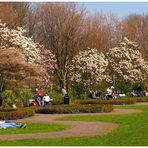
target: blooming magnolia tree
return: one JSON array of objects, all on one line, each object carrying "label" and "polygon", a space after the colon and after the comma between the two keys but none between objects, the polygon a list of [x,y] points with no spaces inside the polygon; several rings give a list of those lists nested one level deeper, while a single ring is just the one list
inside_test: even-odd
[{"label": "blooming magnolia tree", "polygon": [[42,51],[41,54],[42,60],[42,64],[45,66],[43,67],[47,67],[46,68],[50,74],[51,71],[52,73],[55,67],[56,61],[54,54],[49,50],[46,50],[46,49]]},{"label": "blooming magnolia tree", "polygon": [[40,51],[41,50],[37,47],[40,45],[35,44],[31,38],[27,37],[24,36],[25,30],[24,31],[21,27],[17,27],[17,29],[10,29],[5,25],[7,24],[1,23],[1,20],[0,23],[0,47],[2,48],[11,47],[15,47],[21,49],[22,53],[24,57],[23,58],[29,63],[38,63],[40,60],[40,55],[39,57]]},{"label": "blooming magnolia tree", "polygon": [[109,78],[107,74],[105,74],[107,66],[108,66],[108,62],[105,58],[105,55],[102,53],[100,53],[96,50],[98,49],[87,49],[89,50],[79,52],[79,54],[75,56],[73,60],[72,59],[72,64],[70,70],[71,68],[71,81],[77,82],[80,83],[84,83],[84,84],[88,82],[89,84],[93,83],[94,84],[98,84],[102,82],[103,80],[108,81],[109,81]]},{"label": "blooming magnolia tree", "polygon": [[50,81],[54,79],[53,77],[56,64],[56,60],[54,54],[49,50],[51,49],[47,50],[49,49],[46,49],[42,51],[41,54],[41,61],[43,62],[41,62],[44,67],[46,71],[46,76],[45,74],[44,79],[45,85],[47,85],[52,82]]},{"label": "blooming magnolia tree", "polygon": [[[52,59],[53,55],[49,51],[42,54],[41,49],[43,50],[43,46],[39,46],[38,44],[34,43],[32,39],[24,36],[25,31],[21,27],[17,27],[17,29],[9,29],[5,24],[0,22],[0,47],[1,57],[3,54],[3,62],[0,63],[0,71],[3,76],[1,74],[0,76],[3,77],[5,76],[8,81],[9,85],[11,85],[10,80],[16,81],[16,83],[22,83],[22,79],[21,81],[16,80],[15,77],[11,78],[6,77],[4,74],[7,71],[8,74],[15,73],[20,77],[25,80],[27,78],[25,82],[26,87],[27,85],[31,87],[33,84],[31,85],[33,79],[37,81],[33,81],[33,82],[35,86],[38,82],[41,85],[46,85],[49,83],[50,79],[49,73],[47,71],[53,70],[53,64]],[[19,65],[21,65],[24,70],[24,72],[25,78],[20,75],[22,74],[18,72],[19,70]],[[12,66],[8,68],[8,65],[12,65]],[[46,57],[46,61],[44,58],[41,57]],[[7,56],[6,52],[7,53],[9,54]],[[1,63],[5,62],[4,63],[4,64]],[[29,83],[26,82],[31,82]]]},{"label": "blooming magnolia tree", "polygon": [[137,48],[138,48],[138,45],[134,42],[130,41],[126,38],[125,37],[121,43],[120,43],[119,47],[116,47],[108,50],[110,51],[107,54],[107,58],[109,62],[109,66],[110,76],[112,76],[112,78],[114,74],[116,81],[121,81],[119,82],[126,81],[132,83],[132,84],[137,83],[143,82],[147,80],[148,76],[148,63],[143,59],[142,55]]}]

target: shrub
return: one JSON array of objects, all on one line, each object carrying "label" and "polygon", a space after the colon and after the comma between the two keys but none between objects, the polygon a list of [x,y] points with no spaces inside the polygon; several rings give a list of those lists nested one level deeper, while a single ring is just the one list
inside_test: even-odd
[{"label": "shrub", "polygon": [[130,83],[126,81],[121,81],[123,82],[119,82],[117,85],[117,89],[121,90],[121,92],[126,94],[127,96],[131,94],[129,93],[133,91],[133,85]]},{"label": "shrub", "polygon": [[108,99],[100,100],[76,100],[72,103],[77,104],[108,104],[117,105],[130,104],[134,104],[135,102],[136,101],[132,98],[127,98],[129,99],[116,99],[106,100]]},{"label": "shrub", "polygon": [[0,120],[13,120],[20,119],[32,116],[35,114],[35,109],[32,107],[28,107],[24,108],[17,109],[9,108],[1,108],[0,111]]},{"label": "shrub", "polygon": [[111,105],[106,105],[90,104],[84,105],[80,104],[82,105],[78,104],[80,105],[55,105],[43,108],[40,108],[36,109],[36,113],[51,114],[57,114],[55,113],[62,114],[66,114],[81,113],[92,113],[105,112],[109,112],[113,111],[113,106]]},{"label": "shrub", "polygon": [[80,91],[82,91],[79,86],[78,88],[73,86],[69,89],[68,94],[69,96],[71,101],[75,100],[76,98],[80,98]]},{"label": "shrub", "polygon": [[17,94],[18,101],[15,103],[19,103],[18,102],[22,103],[23,108],[24,107],[28,106],[28,100],[34,97],[33,92],[29,89],[19,89],[21,90],[17,90],[16,94]]},{"label": "shrub", "polygon": [[52,91],[47,94],[53,99],[53,104],[63,104],[64,102],[64,96],[60,93],[56,91]]},{"label": "shrub", "polygon": [[13,106],[11,105],[15,102],[16,98],[16,97],[15,93],[11,90],[4,90],[6,91],[2,92],[1,97],[2,95],[3,102],[3,106],[8,107]]},{"label": "shrub", "polygon": [[78,84],[80,85],[73,83],[75,84],[71,85],[71,87],[69,91],[69,94],[71,98],[81,98],[81,95],[87,90],[85,90],[83,85],[82,84]]},{"label": "shrub", "polygon": [[11,107],[6,107],[8,108],[0,108],[0,112],[7,112],[16,111],[16,109]]},{"label": "shrub", "polygon": [[148,96],[144,97],[138,97],[134,98],[136,102],[148,102]]}]

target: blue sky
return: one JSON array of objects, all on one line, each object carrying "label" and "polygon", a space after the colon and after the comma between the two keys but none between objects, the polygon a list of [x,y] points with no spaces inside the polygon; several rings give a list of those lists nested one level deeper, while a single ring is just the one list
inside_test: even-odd
[{"label": "blue sky", "polygon": [[101,12],[104,14],[109,14],[110,12],[117,15],[119,19],[120,18],[121,19],[130,14],[136,13],[137,14],[148,14],[148,2],[84,2],[82,3],[86,6],[87,10],[91,11],[93,13],[96,9],[96,11]]}]

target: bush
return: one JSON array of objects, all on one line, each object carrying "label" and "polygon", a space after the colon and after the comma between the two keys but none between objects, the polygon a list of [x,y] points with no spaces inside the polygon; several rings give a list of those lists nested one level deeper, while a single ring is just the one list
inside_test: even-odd
[{"label": "bush", "polygon": [[4,90],[6,91],[2,92],[1,96],[3,100],[3,106],[8,107],[12,106],[12,105],[15,101],[16,100],[16,96],[14,92],[11,90]]},{"label": "bush", "polygon": [[106,104],[119,105],[130,104],[134,104],[135,102],[136,101],[132,98],[125,99],[127,98],[123,99],[117,99],[105,100],[107,99],[101,100],[76,100],[72,103],[77,104]]},{"label": "bush", "polygon": [[148,96],[144,97],[138,97],[134,98],[136,102],[148,102]]},{"label": "bush", "polygon": [[57,114],[55,113],[62,114],[66,114],[81,113],[96,113],[105,112],[109,112],[113,111],[113,106],[111,105],[104,105],[92,104],[82,105],[78,104],[80,105],[54,105],[49,107],[41,108],[36,109],[36,113],[51,114]]},{"label": "bush", "polygon": [[64,96],[60,93],[56,91],[52,91],[47,94],[53,99],[53,104],[64,104]]},{"label": "bush", "polygon": [[124,92],[127,96],[131,94],[129,93],[133,91],[133,85],[130,83],[126,81],[121,81],[123,82],[119,82],[116,87],[116,89],[118,89],[122,91],[123,94]]},{"label": "bush", "polygon": [[15,110],[17,109],[8,107],[6,108],[0,108],[0,112],[6,112],[17,111]]},{"label": "bush", "polygon": [[82,84],[78,84],[80,85],[73,83],[75,84],[71,85],[71,87],[69,91],[69,94],[72,99],[79,98],[81,98],[81,95],[85,93],[83,92],[87,91],[85,90],[83,85]]},{"label": "bush", "polygon": [[7,108],[1,108],[0,111],[0,120],[13,120],[20,119],[32,116],[35,114],[35,110],[34,107],[28,107],[19,109]]},{"label": "bush", "polygon": [[18,102],[22,104],[23,108],[24,107],[28,106],[28,100],[34,97],[33,92],[29,89],[18,89],[16,93],[17,95],[18,101],[15,103],[19,103]]}]

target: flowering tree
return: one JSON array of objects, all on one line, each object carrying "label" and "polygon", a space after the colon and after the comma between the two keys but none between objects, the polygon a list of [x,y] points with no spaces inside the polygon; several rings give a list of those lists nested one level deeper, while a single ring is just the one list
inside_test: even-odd
[{"label": "flowering tree", "polygon": [[43,81],[42,77],[46,74],[44,69],[41,65],[37,64],[34,64],[26,62],[23,58],[22,60],[22,55],[19,49],[15,48],[6,48],[2,49],[0,48],[0,87],[0,92],[5,91],[3,90],[9,89],[14,90],[18,88],[25,88],[36,87],[37,84],[43,84],[44,81]]},{"label": "flowering tree", "polygon": [[42,64],[45,66],[43,67],[47,67],[46,68],[50,74],[51,71],[52,73],[55,67],[56,60],[54,55],[50,50],[46,49],[42,51],[41,54],[42,60]]},{"label": "flowering tree", "polygon": [[28,62],[31,63],[38,63],[40,60],[39,56],[40,52],[40,50],[37,44],[33,42],[34,41],[30,38],[24,36],[25,30],[24,31],[21,27],[17,27],[17,29],[10,29],[5,25],[7,24],[1,23],[1,20],[0,22],[0,47],[2,48],[11,47],[15,47],[21,49],[21,51],[24,56],[23,58]]},{"label": "flowering tree", "polygon": [[105,55],[102,53],[100,53],[96,50],[98,49],[87,49],[89,50],[79,52],[79,54],[75,56],[73,60],[72,59],[72,64],[70,68],[71,70],[71,80],[75,82],[81,83],[85,83],[84,84],[88,82],[90,84],[98,84],[102,82],[103,80],[108,81],[109,81],[109,78],[107,74],[105,74],[107,65],[108,65],[108,61],[105,59]]},{"label": "flowering tree", "polygon": [[148,64],[143,58],[141,53],[139,52],[137,48],[139,46],[134,42],[130,41],[126,38],[125,37],[121,43],[120,43],[119,47],[111,48],[107,54],[107,58],[109,62],[109,66],[110,76],[114,76],[113,75],[116,77],[116,81],[126,81],[132,83],[132,84],[137,83],[143,82],[147,79],[148,73]]},{"label": "flowering tree", "polygon": [[[1,56],[0,54],[1,59],[0,66],[0,72],[1,80],[0,78],[1,90],[3,90],[8,88],[12,88],[12,86],[17,87],[15,86],[19,85],[23,87],[30,87],[34,86],[38,84],[43,85],[47,85],[50,79],[50,77],[47,72],[45,68],[43,67],[44,63],[42,63],[41,58],[41,49],[43,49],[43,47],[38,45],[39,44],[34,43],[32,39],[24,36],[25,31],[20,27],[17,27],[17,29],[10,29],[4,24],[0,22],[0,48]],[[49,62],[48,65],[49,67]],[[10,83],[13,82],[15,83]]]},{"label": "flowering tree", "polygon": [[44,67],[46,72],[46,76],[44,76],[44,80],[46,86],[47,85],[52,82],[50,81],[53,80],[53,77],[56,64],[56,60],[54,54],[49,50],[51,49],[44,49],[43,51],[42,49],[41,56],[41,61],[43,62],[41,62],[43,66]]}]

